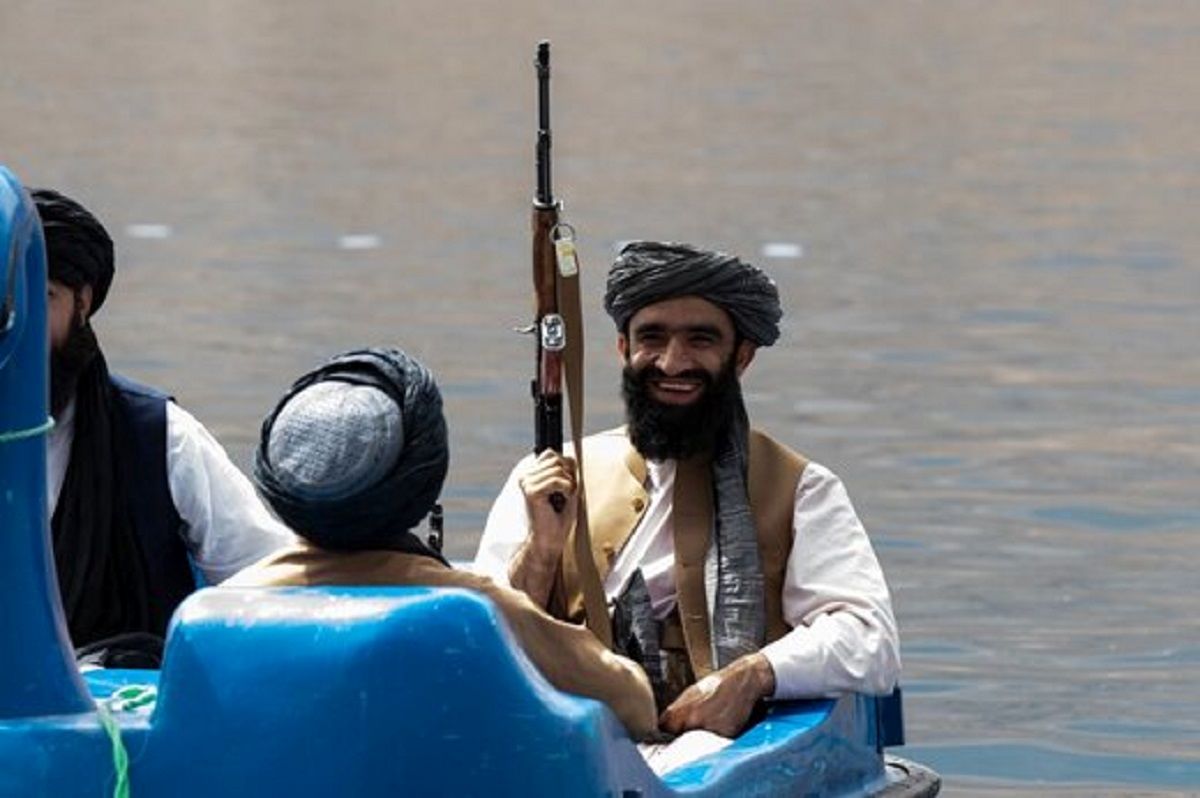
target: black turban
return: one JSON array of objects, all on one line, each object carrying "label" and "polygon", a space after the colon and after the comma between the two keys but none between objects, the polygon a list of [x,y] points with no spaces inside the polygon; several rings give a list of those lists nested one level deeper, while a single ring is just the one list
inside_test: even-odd
[{"label": "black turban", "polygon": [[448,468],[449,452],[440,392],[430,372],[402,351],[391,349],[364,349],[345,353],[297,380],[265,420],[254,464],[254,477],[259,490],[283,521],[319,548],[338,550],[391,549],[435,556],[411,531],[427,516],[439,496]]},{"label": "black turban", "polygon": [[93,291],[90,315],[94,314],[104,303],[114,276],[114,248],[112,240],[101,223],[79,203],[53,189],[32,189],[31,194],[40,216],[44,235],[49,278],[74,288],[91,284]]},{"label": "black turban", "polygon": [[769,346],[777,340],[782,312],[776,284],[763,271],[728,254],[701,250],[686,244],[635,241],[623,247],[608,275],[605,308],[621,331],[625,331],[631,317],[641,308],[660,301],[686,296],[696,296],[711,302],[728,312],[739,334],[759,346]]}]

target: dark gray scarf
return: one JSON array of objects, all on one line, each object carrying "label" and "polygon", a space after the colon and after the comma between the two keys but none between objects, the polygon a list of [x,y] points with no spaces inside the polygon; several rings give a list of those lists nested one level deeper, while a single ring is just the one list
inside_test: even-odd
[{"label": "dark gray scarf", "polygon": [[765,615],[764,582],[754,521],[749,505],[747,485],[749,426],[743,403],[739,400],[734,418],[713,462],[715,544],[717,548],[717,583],[712,628],[714,663],[717,668],[725,667],[741,656],[757,651],[765,644]]}]

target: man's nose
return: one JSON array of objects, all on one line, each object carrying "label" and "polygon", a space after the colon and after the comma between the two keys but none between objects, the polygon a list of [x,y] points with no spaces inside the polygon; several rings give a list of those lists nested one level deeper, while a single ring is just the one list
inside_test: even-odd
[{"label": "man's nose", "polygon": [[691,367],[691,358],[685,341],[673,336],[668,341],[659,358],[658,366],[666,375],[673,375],[681,373]]}]

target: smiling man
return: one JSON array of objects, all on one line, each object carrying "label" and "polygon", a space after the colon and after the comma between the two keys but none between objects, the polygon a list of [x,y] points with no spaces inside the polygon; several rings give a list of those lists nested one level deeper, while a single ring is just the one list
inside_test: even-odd
[{"label": "smiling man", "polygon": [[[760,348],[775,343],[782,314],[776,284],[759,269],[730,255],[679,244],[635,242],[624,247],[609,273],[605,306],[617,327],[627,425],[584,439],[584,476],[593,556],[609,606],[615,649],[642,663],[655,690],[663,730],[674,733],[703,728],[731,737],[744,728],[761,700],[822,696],[842,692],[890,693],[899,674],[898,637],[887,585],[866,533],[840,480],[831,472],[749,426],[739,382]],[[584,618],[581,579],[566,526],[549,502],[552,493],[573,494],[573,462],[546,451],[517,465],[491,510],[476,560],[476,569],[523,590],[557,616],[578,622]]]}]

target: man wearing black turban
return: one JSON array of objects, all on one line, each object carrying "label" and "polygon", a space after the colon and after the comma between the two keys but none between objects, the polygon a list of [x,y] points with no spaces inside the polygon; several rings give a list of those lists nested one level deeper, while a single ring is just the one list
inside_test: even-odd
[{"label": "man wearing black turban", "polygon": [[[653,682],[663,729],[674,733],[701,727],[730,737],[744,728],[759,700],[820,696],[838,692],[889,693],[899,676],[898,639],[888,589],[872,547],[839,479],[829,471],[749,426],[739,381],[759,350],[777,341],[782,314],[776,285],[761,270],[735,257],[682,244],[635,242],[623,247],[608,276],[605,307],[617,326],[627,426],[586,438],[582,446],[592,552],[611,611],[614,647],[639,659]],[[475,563],[477,570],[520,587],[558,616],[577,621],[584,617],[581,577],[570,536],[556,532],[543,505],[562,484],[546,476],[567,459],[545,452],[518,465],[492,508]]]},{"label": "man wearing black turban", "polygon": [[448,443],[440,393],[430,371],[400,350],[368,349],[347,352],[296,381],[264,422],[253,473],[259,489],[278,514],[306,541],[276,552],[224,583],[233,586],[390,585],[467,588],[486,595],[497,607],[535,667],[557,688],[606,702],[634,737],[641,738],[655,730],[656,714],[648,679],[636,664],[607,650],[585,629],[553,619],[524,594],[468,572],[455,570],[413,531],[435,505],[448,468]]},{"label": "man wearing black turban", "polygon": [[114,246],[102,224],[80,204],[55,190],[38,189],[31,192],[41,220],[47,258],[51,372],[51,412],[56,422],[48,440],[48,480],[53,544],[59,587],[73,643],[102,663],[124,666],[154,665],[172,611],[196,585],[192,562],[209,582],[217,582],[291,539],[291,534],[265,510],[248,482],[205,428],[162,393],[109,372],[90,320],[106,300],[114,274]]}]

